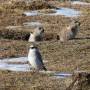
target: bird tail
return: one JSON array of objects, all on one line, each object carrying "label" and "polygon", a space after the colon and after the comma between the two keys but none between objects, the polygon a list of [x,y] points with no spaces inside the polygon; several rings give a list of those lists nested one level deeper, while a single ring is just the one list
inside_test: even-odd
[{"label": "bird tail", "polygon": [[44,65],[43,70],[47,71],[47,69],[45,67]]}]

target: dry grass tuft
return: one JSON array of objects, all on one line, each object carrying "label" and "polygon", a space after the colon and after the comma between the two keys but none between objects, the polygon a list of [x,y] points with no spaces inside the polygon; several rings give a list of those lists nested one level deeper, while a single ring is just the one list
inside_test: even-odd
[{"label": "dry grass tuft", "polygon": [[52,8],[54,7],[50,5],[44,0],[37,0],[29,2],[27,1],[22,1],[24,0],[20,1],[14,1],[10,3],[2,4],[2,7],[6,9],[15,9],[28,10],[32,10],[43,9]]}]

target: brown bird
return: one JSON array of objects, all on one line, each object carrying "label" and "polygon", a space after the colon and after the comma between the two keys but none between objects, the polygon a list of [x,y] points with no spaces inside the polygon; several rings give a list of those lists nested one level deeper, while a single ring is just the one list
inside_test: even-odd
[{"label": "brown bird", "polygon": [[63,42],[73,39],[74,39],[78,32],[80,28],[80,22],[76,21],[74,22],[73,22],[67,27],[63,29],[60,33],[60,41]]}]

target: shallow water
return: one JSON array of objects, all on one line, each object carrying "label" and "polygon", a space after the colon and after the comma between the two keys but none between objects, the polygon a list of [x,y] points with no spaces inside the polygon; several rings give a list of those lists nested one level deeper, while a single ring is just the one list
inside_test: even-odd
[{"label": "shallow water", "polygon": [[[39,26],[43,26],[41,25],[43,24],[37,21],[33,21],[35,22],[24,22],[22,26],[7,26],[6,29],[14,29],[12,30],[16,29],[14,30],[21,29],[19,30],[23,29],[26,29],[35,28]],[[0,50],[2,50],[1,48]]]},{"label": "shallow water", "polygon": [[[0,70],[4,70],[17,71],[21,71],[26,72],[27,71],[31,71],[32,66],[31,68],[30,64],[26,63],[28,62],[28,58],[26,57],[19,57],[17,58],[10,58],[0,59]],[[44,61],[45,64],[47,61]]]},{"label": "shallow water", "polygon": [[23,23],[23,25],[29,27],[29,26],[32,27],[36,27],[41,26],[43,25],[39,22],[37,21],[35,22],[27,22]]},{"label": "shallow water", "polygon": [[2,63],[0,61],[0,69],[3,70],[18,71],[24,71],[22,72],[30,71],[30,66],[27,64],[14,64]]},{"label": "shallow water", "polygon": [[20,57],[16,58],[8,58],[2,59],[1,58],[0,63],[11,63],[18,62],[16,63],[22,62],[20,63],[25,63],[29,60],[28,59],[27,57]]},{"label": "shallow water", "polygon": [[86,5],[90,5],[90,3],[78,1],[72,1],[71,4],[75,4]]},{"label": "shallow water", "polygon": [[[26,63],[27,63],[27,57],[20,57],[18,58],[13,58],[1,59],[0,62],[0,69],[3,70],[17,71],[30,71],[30,68],[31,66],[27,64],[23,64]],[[19,64],[14,64],[17,63]]]},{"label": "shallow water", "polygon": [[29,12],[25,12],[23,13],[27,16],[34,16],[39,15],[38,11],[31,11]]},{"label": "shallow water", "polygon": [[61,73],[56,73],[55,72],[54,77],[59,78],[65,78],[73,76],[71,75],[73,74],[69,73],[59,72]]},{"label": "shallow water", "polygon": [[[28,59],[27,57],[20,57],[16,58],[10,58],[0,59],[0,70],[6,70],[18,72],[28,72],[32,71],[32,66],[31,68],[30,64],[27,63]],[[63,78],[62,79],[72,76],[73,75],[69,73],[65,73],[59,72],[61,73],[56,73],[56,71],[45,71],[47,72],[44,71],[40,71],[40,73],[51,74],[52,74],[53,79],[54,78],[59,78],[57,79],[61,78],[59,79]],[[44,63],[46,62],[48,61],[44,61]]]},{"label": "shallow water", "polygon": [[74,10],[76,9],[65,8],[61,8],[56,10],[56,15],[64,15],[68,17],[74,17],[80,15],[80,11]]},{"label": "shallow water", "polygon": [[6,29],[13,29],[22,28],[22,26],[7,26]]},{"label": "shallow water", "polygon": [[29,11],[23,13],[27,16],[29,16],[42,15],[63,15],[67,17],[75,17],[79,16],[81,12],[74,9],[66,8],[59,8],[57,9],[51,9],[56,12],[54,13],[47,13],[49,14],[39,12],[37,11],[30,11],[32,12]]}]

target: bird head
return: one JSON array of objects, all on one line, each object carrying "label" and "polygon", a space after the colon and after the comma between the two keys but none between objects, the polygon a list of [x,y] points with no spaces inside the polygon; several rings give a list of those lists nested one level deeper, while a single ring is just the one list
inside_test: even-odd
[{"label": "bird head", "polygon": [[37,47],[35,43],[31,43],[33,44],[30,46],[30,49],[34,50],[32,49],[37,49]]},{"label": "bird head", "polygon": [[44,33],[44,28],[41,26],[40,26],[36,28],[35,31],[37,34],[41,34]]},{"label": "bird head", "polygon": [[75,21],[75,24],[79,26],[82,24],[78,21]]}]

